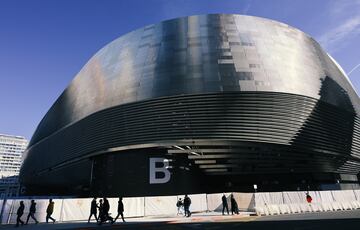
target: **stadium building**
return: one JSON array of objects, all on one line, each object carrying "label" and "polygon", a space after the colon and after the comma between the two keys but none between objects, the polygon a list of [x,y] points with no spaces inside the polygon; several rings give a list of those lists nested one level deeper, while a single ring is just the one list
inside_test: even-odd
[{"label": "stadium building", "polygon": [[38,126],[26,151],[26,157],[21,170],[20,180],[27,195],[49,194],[78,196],[83,197],[95,195],[118,196],[144,196],[233,191],[253,191],[253,184],[257,185],[259,191],[277,191],[307,189],[320,190],[358,187],[358,175],[360,167],[359,97],[343,70],[320,46],[313,38],[297,29],[276,21],[257,17],[237,15],[212,14],[179,18],[144,27],[124,35],[108,44],[92,57],[51,107]]}]

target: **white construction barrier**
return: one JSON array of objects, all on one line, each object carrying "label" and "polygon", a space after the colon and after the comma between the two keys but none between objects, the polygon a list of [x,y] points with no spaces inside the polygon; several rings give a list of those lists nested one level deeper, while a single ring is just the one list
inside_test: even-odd
[{"label": "white construction barrier", "polygon": [[[223,194],[222,193],[219,193],[215,194],[207,194],[207,205],[208,211],[214,211],[221,212],[222,210],[222,198]],[[227,197],[231,196],[230,195],[230,193],[225,193],[225,196]],[[230,201],[228,197],[228,203],[229,209],[230,207]]]},{"label": "white construction barrier", "polygon": [[260,215],[273,215],[290,213],[313,212],[333,211],[342,210],[347,210],[356,209],[360,208],[360,190],[340,190],[338,191],[310,191],[309,193],[312,198],[312,202],[309,204],[306,200],[306,192],[304,191],[299,192],[265,193],[255,193],[255,208],[256,212]]},{"label": "white construction barrier", "polygon": [[[207,199],[207,210],[210,211],[222,212],[223,205],[222,204],[222,198],[223,194],[227,197],[227,200],[229,211],[231,211],[231,204],[230,197],[231,193],[216,193],[218,194],[208,194],[206,195]],[[252,193],[233,193],[235,199],[238,205],[239,210],[242,211],[253,211],[254,209],[254,194]]]},{"label": "white construction barrier", "polygon": [[253,193],[234,193],[235,200],[237,201],[238,207],[240,211],[254,211],[255,199],[255,197]]},{"label": "white construction barrier", "polygon": [[[2,223],[16,223],[17,214],[17,210],[20,204],[20,200],[7,200],[6,202],[7,204],[4,210]],[[45,222],[46,220],[46,209],[48,204],[48,200],[42,199],[44,200],[36,200],[36,211],[35,216],[37,220],[41,222]],[[59,207],[55,206],[58,204],[61,204],[63,200],[59,200],[55,199],[53,200],[55,203],[54,212],[52,216],[54,218],[57,220],[60,220],[60,213],[62,209],[59,205]],[[29,209],[31,201],[32,200],[24,200],[25,210],[24,208],[24,213],[21,219],[25,222],[29,213]],[[28,223],[34,223],[34,219],[30,218]],[[6,218],[6,220],[3,219]]]},{"label": "white construction barrier", "polygon": [[334,197],[335,202],[338,202],[341,209],[346,210],[350,210],[356,208],[352,206],[351,202],[356,200],[356,197],[354,192],[352,191],[354,190],[343,190],[341,191],[332,191],[333,199]]},{"label": "white construction barrier", "polygon": [[[125,198],[123,199],[124,209],[124,216],[127,217],[138,217],[145,216],[145,197],[134,197],[132,198]],[[114,212],[113,210],[114,215],[117,214],[117,203],[118,199],[116,199],[116,208]]]},{"label": "white construction barrier", "polygon": [[192,212],[203,212],[208,210],[207,207],[207,205],[206,194],[191,194],[193,195],[189,195],[191,199],[191,203],[190,210]]},{"label": "white construction barrier", "polygon": [[176,215],[177,213],[177,209],[176,204],[177,200],[177,196],[159,196],[155,197],[145,197],[145,216],[164,215]]},{"label": "white construction barrier", "polygon": [[256,206],[262,206],[272,204],[283,204],[283,199],[282,192],[277,192],[269,193],[271,192],[268,192],[264,193],[255,193],[255,198]]},{"label": "white construction barrier", "polygon": [[291,213],[291,209],[290,209],[289,205],[285,204],[280,204],[279,206],[280,214],[289,214]]},{"label": "white construction barrier", "polygon": [[317,202],[321,203],[322,211],[333,211],[334,209],[333,210],[332,204],[334,201],[331,191],[323,191],[319,192],[319,201]]},{"label": "white construction barrier", "polygon": [[62,221],[71,221],[88,220],[88,218],[90,214],[91,199],[65,199],[58,205],[62,205],[61,220]]},{"label": "white construction barrier", "polygon": [[[251,211],[255,210],[259,215],[276,215],[307,212],[317,212],[358,209],[360,208],[360,190],[342,190],[338,191],[310,191],[309,193],[313,199],[310,205],[306,200],[306,191],[297,192],[245,193],[233,193],[236,200],[241,211]],[[179,197],[184,198],[184,194],[177,196],[140,197],[126,198],[123,199],[124,207],[124,214],[125,218],[134,217],[162,215],[171,216],[176,216],[177,212],[176,203]],[[91,198],[82,199],[78,198],[72,199],[52,199],[55,203],[54,212],[52,217],[59,221],[87,221],[90,213]],[[191,212],[215,211],[222,212],[222,193],[216,194],[188,194],[192,201],[190,208]],[[26,221],[29,210],[31,199],[23,199],[18,199],[0,200],[0,205],[2,212],[1,223],[15,223],[16,219],[16,214],[20,200],[24,200],[25,208],[22,220]],[[35,215],[38,221],[45,222],[46,210],[48,203],[48,199],[35,199],[37,206],[37,210]],[[118,198],[109,198],[110,208],[110,213],[114,218],[117,214]],[[230,193],[225,193],[228,200],[229,209],[231,209]],[[34,221],[30,218],[30,223]]]}]

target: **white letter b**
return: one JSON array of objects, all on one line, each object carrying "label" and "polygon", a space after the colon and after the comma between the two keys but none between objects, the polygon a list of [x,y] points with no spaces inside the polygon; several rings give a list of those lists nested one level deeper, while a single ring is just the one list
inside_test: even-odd
[{"label": "white letter b", "polygon": [[[171,176],[170,172],[167,168],[169,167],[169,160],[165,158],[150,158],[150,168],[149,172],[150,174],[149,179],[149,183],[152,184],[159,184],[166,183],[170,180],[170,176]],[[156,173],[159,172],[164,174],[164,176],[160,178],[158,178],[156,177]],[[163,164],[162,167],[156,167],[156,163],[161,163]]]}]

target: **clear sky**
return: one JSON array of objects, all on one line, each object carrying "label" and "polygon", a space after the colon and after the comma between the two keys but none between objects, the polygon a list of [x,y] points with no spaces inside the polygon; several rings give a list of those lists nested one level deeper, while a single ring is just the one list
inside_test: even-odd
[{"label": "clear sky", "polygon": [[159,22],[163,20],[183,16],[212,13],[225,13],[244,14],[268,18],[280,21],[295,27],[313,36],[339,63],[349,75],[357,91],[360,92],[360,67],[356,68],[360,63],[360,0],[112,0],[0,0],[0,133],[24,136],[30,139],[36,127],[49,108],[83,66],[98,50],[111,41],[124,34],[145,25]]}]

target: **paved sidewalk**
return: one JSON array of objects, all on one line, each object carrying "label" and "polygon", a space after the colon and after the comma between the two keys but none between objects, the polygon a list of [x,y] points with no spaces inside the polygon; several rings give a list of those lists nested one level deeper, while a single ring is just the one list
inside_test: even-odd
[{"label": "paved sidewalk", "polygon": [[[201,230],[205,229],[214,230],[262,230],[266,229],[287,230],[317,230],[321,229],[330,230],[348,230],[358,229],[360,225],[360,210],[313,213],[307,213],[267,216],[250,216],[249,213],[241,213],[241,215],[228,216],[224,216],[219,213],[210,212],[208,213],[197,213],[188,219],[182,216],[164,216],[133,218],[128,218],[126,223],[118,222],[113,225],[109,224],[104,224],[99,227],[96,223],[76,222],[67,222],[51,224],[41,223],[37,225],[33,224],[17,228],[20,229],[34,229],[47,230],[60,229],[58,230],[73,229],[89,230],[100,229],[107,230],[111,229],[132,230],[146,229],[147,230]],[[17,229],[12,225],[1,225],[0,230],[5,229]]]},{"label": "paved sidewalk", "polygon": [[[210,212],[206,213],[195,213],[191,215],[193,216],[187,218],[183,216],[152,216],[148,217],[128,218],[125,217],[127,222],[124,223],[119,220],[113,225],[107,223],[100,226],[93,222],[89,224],[85,221],[62,222],[50,223],[42,223],[36,224],[32,223],[27,225],[20,226],[20,227],[16,229],[22,229],[26,230],[31,229],[50,229],[84,229],[107,228],[115,229],[118,227],[132,227],[145,228],[151,225],[157,224],[161,225],[165,225],[197,223],[203,223],[237,221],[249,221],[254,219],[257,217],[249,217],[253,213],[245,212],[241,213],[238,215],[223,215],[217,212]],[[0,230],[4,229],[15,228],[15,224],[11,224],[7,225],[0,225]]]}]

